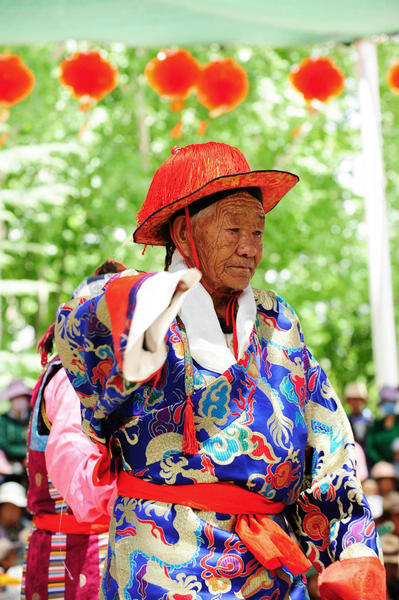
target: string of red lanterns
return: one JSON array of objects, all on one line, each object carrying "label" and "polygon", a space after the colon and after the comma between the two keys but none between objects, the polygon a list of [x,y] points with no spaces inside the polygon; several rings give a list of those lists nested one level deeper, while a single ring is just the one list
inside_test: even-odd
[{"label": "string of red lanterns", "polygon": [[[199,103],[208,109],[210,118],[217,117],[233,109],[244,100],[247,95],[249,87],[248,78],[245,70],[233,58],[217,59],[201,66],[188,50],[182,49],[169,50],[163,48],[146,66],[144,72],[149,86],[156,91],[159,95],[172,101],[171,106],[172,111],[179,112],[184,106],[186,98],[194,91]],[[171,130],[170,135],[175,138],[179,138],[182,134],[183,126],[180,119]],[[202,120],[197,131],[199,135],[204,135],[208,125],[208,121]]]},{"label": "string of red lanterns", "polygon": [[[193,91],[199,103],[209,110],[209,118],[215,118],[234,109],[246,98],[249,88],[248,78],[245,69],[232,58],[216,59],[202,66],[186,49],[165,49],[158,52],[157,56],[147,63],[144,73],[150,87],[162,97],[171,101],[171,111],[179,112],[184,108],[186,100]],[[116,87],[119,73],[116,67],[95,50],[75,53],[60,63],[59,81],[71,91],[72,96],[80,101],[80,110],[88,110]],[[345,75],[332,58],[327,56],[317,57],[308,56],[290,70],[288,77],[295,89],[300,92],[309,106],[316,100],[324,103],[344,92]],[[28,96],[33,90],[36,78],[18,54],[0,54],[0,124],[8,118],[10,108]],[[391,65],[387,72],[387,82],[390,89],[399,96],[399,60]],[[180,119],[169,133],[178,139],[182,134],[182,122]],[[201,120],[198,130],[198,135],[204,135],[209,121]],[[0,138],[0,145],[5,142],[3,134]]]}]

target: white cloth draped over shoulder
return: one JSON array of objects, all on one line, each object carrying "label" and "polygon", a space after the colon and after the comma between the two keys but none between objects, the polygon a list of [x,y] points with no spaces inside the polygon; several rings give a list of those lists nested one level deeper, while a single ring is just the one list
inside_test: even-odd
[{"label": "white cloth draped over shoulder", "polygon": [[[221,374],[237,361],[231,348],[232,334],[224,334],[222,330],[214,308],[211,296],[200,282],[201,274],[197,269],[189,269],[180,253],[175,250],[168,272],[160,272],[146,280],[141,286],[137,294],[136,308],[132,321],[124,357],[123,374],[129,381],[144,381],[160,368],[165,361],[167,352],[165,337],[169,325],[178,313],[185,326],[192,358],[202,367]],[[256,318],[256,304],[251,286],[248,286],[238,298],[237,331],[239,357],[241,357],[248,343]],[[186,292],[176,292],[176,287],[181,280],[189,287]]]}]

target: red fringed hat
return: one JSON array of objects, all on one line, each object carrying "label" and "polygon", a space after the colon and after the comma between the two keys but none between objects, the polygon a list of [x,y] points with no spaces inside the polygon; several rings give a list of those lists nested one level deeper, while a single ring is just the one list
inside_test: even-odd
[{"label": "red fringed hat", "polygon": [[185,147],[172,149],[172,155],[155,171],[146,199],[137,216],[137,227],[133,235],[134,242],[152,245],[166,245],[168,241],[164,226],[177,211],[206,196],[229,189],[253,187],[261,189],[265,213],[269,212],[290,189],[298,182],[299,178],[290,172],[271,170],[259,170],[251,171],[249,164],[241,151],[234,147],[223,143],[209,142],[201,144],[193,144]]}]

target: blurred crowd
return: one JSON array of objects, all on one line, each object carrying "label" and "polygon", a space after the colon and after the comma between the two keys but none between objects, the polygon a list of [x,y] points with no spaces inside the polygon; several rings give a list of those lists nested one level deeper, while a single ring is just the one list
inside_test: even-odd
[{"label": "blurred crowd", "polygon": [[[357,471],[380,535],[386,570],[389,600],[399,600],[399,389],[385,385],[380,391],[379,396],[378,416],[374,416],[368,405],[368,394],[365,384],[353,381],[346,386],[343,398],[355,439],[357,455]],[[21,379],[13,379],[0,396],[4,412],[0,416],[0,600],[7,600],[19,597],[24,551],[31,527],[31,517],[26,509],[28,480],[26,466],[26,440],[29,425],[31,390]],[[310,600],[320,600],[317,583],[317,572],[312,569],[307,575]]]},{"label": "blurred crowd", "polygon": [[11,600],[19,597],[24,551],[31,527],[31,518],[27,510],[27,488],[28,482],[26,468],[26,443],[30,414],[30,402],[32,391],[21,379],[13,379],[0,396],[4,412],[0,416],[0,596],[1,600]]},{"label": "blurred crowd", "polygon": [[[380,536],[386,570],[388,593],[388,600],[399,600],[399,388],[387,386],[382,387],[379,393],[378,413],[376,418],[368,406],[368,393],[365,385],[360,382],[351,382],[345,388],[343,398],[355,439],[357,458],[357,472],[374,518]],[[308,588],[311,600],[319,600],[320,596],[317,587],[317,573],[311,570],[308,574]]]}]

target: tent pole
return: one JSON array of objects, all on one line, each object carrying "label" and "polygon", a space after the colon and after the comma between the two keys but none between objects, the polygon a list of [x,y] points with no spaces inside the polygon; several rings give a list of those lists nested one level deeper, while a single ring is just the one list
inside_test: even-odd
[{"label": "tent pole", "polygon": [[376,383],[379,389],[384,385],[398,386],[398,368],[391,275],[385,194],[385,184],[383,164],[379,86],[376,42],[368,39],[362,39],[356,43],[358,62],[358,88],[360,109],[365,207],[368,235],[369,288],[370,296],[372,335]]}]

